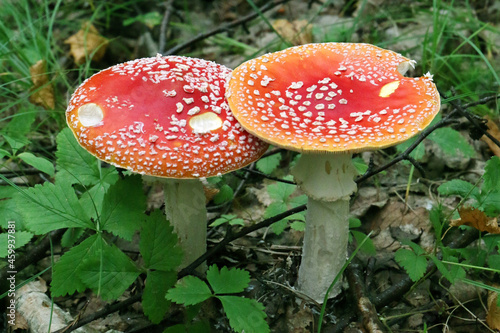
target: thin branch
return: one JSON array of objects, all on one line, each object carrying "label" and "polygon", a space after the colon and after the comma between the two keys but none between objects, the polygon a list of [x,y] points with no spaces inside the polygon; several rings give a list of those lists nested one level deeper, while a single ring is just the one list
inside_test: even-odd
[{"label": "thin branch", "polygon": [[158,51],[160,54],[164,51],[166,43],[165,44],[166,38],[167,26],[168,26],[173,8],[173,0],[168,0],[165,4],[166,9],[161,23],[160,30],[158,47]]},{"label": "thin branch", "polygon": [[216,28],[206,32],[199,34],[193,38],[183,43],[179,44],[165,52],[164,55],[168,55],[177,54],[182,50],[188,47],[193,44],[212,36],[229,30],[234,27],[245,23],[254,19],[263,13],[281,4],[288,2],[290,0],[275,0],[268,3],[261,7],[260,8],[260,12],[254,12],[234,21],[222,25]]}]

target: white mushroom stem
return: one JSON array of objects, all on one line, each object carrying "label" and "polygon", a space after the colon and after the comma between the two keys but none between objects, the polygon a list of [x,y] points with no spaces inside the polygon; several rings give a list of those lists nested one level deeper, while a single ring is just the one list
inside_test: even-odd
[{"label": "white mushroom stem", "polygon": [[[347,153],[337,153],[309,154],[303,153],[292,172],[296,181],[300,187],[308,196],[308,205],[306,219],[306,226],[303,244],[302,262],[299,269],[298,284],[299,290],[318,302],[322,303],[327,290],[346,261],[348,237],[349,196],[356,191],[356,184],[353,179],[357,173],[352,163],[352,155]],[[332,291],[329,296],[334,296],[339,293],[340,289],[338,284]]]},{"label": "white mushroom stem", "polygon": [[[207,218],[206,199],[202,183],[197,179],[165,179],[163,183],[164,188],[165,206],[166,216],[172,226],[177,234],[179,242],[184,254],[183,260],[180,269],[186,267],[196,259],[206,252]],[[201,266],[200,271],[205,271],[204,266]]]}]

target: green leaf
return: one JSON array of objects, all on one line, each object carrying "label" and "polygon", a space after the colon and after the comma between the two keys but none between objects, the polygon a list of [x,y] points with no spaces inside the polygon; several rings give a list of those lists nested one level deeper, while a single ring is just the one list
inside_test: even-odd
[{"label": "green leaf", "polygon": [[290,225],[291,228],[297,231],[304,231],[306,226],[307,225],[303,222],[295,221],[296,222],[292,222]]},{"label": "green leaf", "polygon": [[500,191],[494,190],[496,191],[491,191],[484,193],[483,191],[481,194],[480,201],[479,199],[480,206],[487,216],[494,217],[499,214],[500,214]]},{"label": "green leaf", "polygon": [[114,167],[110,168],[101,169],[101,178],[98,182],[83,193],[79,200],[82,206],[85,210],[87,214],[95,220],[97,220],[100,212],[102,211],[104,202],[104,197],[108,190],[113,185],[118,181],[119,177],[118,173]]},{"label": "green leaf", "polygon": [[294,208],[307,203],[308,199],[307,195],[303,194],[305,195],[296,196],[296,197],[289,198],[288,203],[290,206]]},{"label": "green leaf", "polygon": [[452,156],[456,156],[460,154],[466,157],[473,157],[475,154],[475,150],[460,133],[450,127],[446,127],[437,129],[430,134],[427,138],[438,144],[438,146],[442,149],[444,153]]},{"label": "green leaf", "polygon": [[411,279],[415,282],[419,280],[425,273],[427,264],[427,261],[425,257],[417,255],[412,251],[407,249],[399,249],[395,254],[395,259],[398,263],[398,264],[402,266],[408,274]]},{"label": "green leaf", "polygon": [[44,158],[35,156],[32,153],[26,152],[16,155],[27,164],[53,177],[55,173],[55,169],[53,163],[48,160]]},{"label": "green leaf", "polygon": [[465,198],[470,195],[477,198],[479,195],[479,189],[472,184],[468,182],[458,179],[454,179],[439,186],[437,190],[440,194],[445,196],[456,195],[461,196],[459,197]]},{"label": "green leaf", "polygon": [[363,174],[368,170],[368,166],[361,157],[355,157],[357,158],[353,158],[353,164],[359,174]]},{"label": "green leaf", "polygon": [[2,135],[11,148],[14,154],[19,150],[30,143],[30,141],[25,137],[12,136],[4,134],[2,134]]},{"label": "green leaf", "polygon": [[236,296],[216,296],[221,302],[228,318],[231,326],[236,332],[255,333],[266,333],[271,331],[265,319],[266,315],[264,311],[264,306],[255,300]]},{"label": "green leaf", "polygon": [[146,199],[142,187],[142,178],[138,175],[133,175],[119,181],[109,189],[104,197],[99,221],[101,228],[121,237],[127,240],[131,240],[134,233],[139,229],[144,216],[144,212],[146,209]]},{"label": "green leaf", "polygon": [[164,333],[184,333],[188,332],[186,326],[187,325],[181,324],[176,324],[178,325],[171,326],[167,328],[162,332]]},{"label": "green leaf", "polygon": [[[375,255],[376,253],[376,249],[374,245],[372,239],[368,238],[361,247],[360,250],[365,253],[371,255]],[[361,242],[365,239],[367,235],[361,232],[354,230],[350,231],[356,240],[357,244],[361,244]]]},{"label": "green leaf", "polygon": [[13,118],[10,120],[8,124],[4,127],[3,132],[8,136],[13,138],[17,138],[26,140],[27,134],[31,131],[31,127],[35,120],[38,113],[37,109],[33,106],[31,109],[25,110],[21,110],[12,115]]},{"label": "green leaf", "polygon": [[132,24],[136,22],[140,22],[147,26],[147,27],[151,29],[160,24],[162,20],[162,16],[159,12],[155,11],[151,12],[150,12],[130,18],[125,19],[122,24],[124,25],[122,26],[127,26]]},{"label": "green leaf", "polygon": [[271,198],[272,199],[277,202],[286,202],[290,195],[295,191],[296,187],[296,185],[289,184],[280,182],[275,183],[277,184],[272,184],[267,187],[267,190]]},{"label": "green leaf", "polygon": [[285,230],[288,225],[288,220],[284,219],[281,220],[276,222],[271,225],[271,227],[273,231],[276,235],[279,235],[285,231]]},{"label": "green leaf", "polygon": [[17,208],[22,215],[27,228],[37,234],[43,234],[56,229],[78,227],[95,229],[93,225],[79,203],[75,193],[71,186],[58,186],[47,182],[42,185],[36,185],[23,191],[23,193],[18,193],[15,197]]},{"label": "green leaf", "polygon": [[142,305],[144,313],[154,324],[158,324],[164,317],[170,306],[170,301],[165,298],[167,291],[176,283],[177,277],[176,273],[173,271],[166,272],[160,271],[148,271],[144,290],[142,298]]},{"label": "green leaf", "polygon": [[[421,142],[410,154],[410,156],[414,158],[415,160],[419,160],[422,159],[425,154],[425,145]],[[407,149],[415,142],[417,138],[416,137],[412,138],[411,138],[396,146],[396,150],[400,153],[403,152]]]},{"label": "green leaf", "polygon": [[485,166],[485,171],[483,175],[484,182],[482,187],[482,191],[485,192],[496,190],[500,190],[500,157],[495,156],[488,160]]},{"label": "green leaf", "polygon": [[15,246],[14,249],[20,248],[27,244],[31,240],[34,235],[32,233],[25,231],[17,231],[13,233],[5,232],[0,234],[0,258],[5,258],[8,254],[8,244]]},{"label": "green leaf", "polygon": [[275,216],[284,212],[288,209],[286,204],[282,202],[273,202],[267,207],[264,213],[264,218],[269,218]]},{"label": "green leaf", "polygon": [[226,267],[222,267],[220,271],[218,269],[215,265],[209,267],[207,274],[207,279],[211,286],[214,293],[219,294],[238,293],[243,291],[248,285],[250,281],[250,274],[246,271],[241,269],[235,268],[230,270]]},{"label": "green leaf", "polygon": [[227,202],[233,199],[234,193],[233,189],[232,189],[229,185],[225,184],[219,189],[219,192],[214,196],[213,200],[215,204],[221,204],[225,202]]},{"label": "green leaf", "polygon": [[192,276],[186,276],[177,282],[176,286],[168,291],[166,297],[167,299],[179,304],[192,305],[200,303],[211,297],[212,293],[206,283],[196,277]]},{"label": "green leaf", "polygon": [[348,221],[349,221],[349,229],[356,228],[360,227],[361,226],[361,222],[358,218],[350,217]]},{"label": "green leaf", "polygon": [[102,238],[96,234],[88,238],[78,245],[74,247],[61,256],[60,260],[55,263],[53,271],[51,286],[51,292],[53,296],[63,296],[67,294],[72,294],[76,291],[81,292],[85,289],[85,285],[81,279],[81,269],[85,261],[100,250],[102,246]]},{"label": "green leaf", "polygon": [[236,215],[226,214],[222,214],[221,217],[220,217],[210,224],[211,227],[215,227],[220,225],[223,224],[228,223],[231,225],[244,225],[244,220],[236,217],[238,216]]},{"label": "green leaf", "polygon": [[71,247],[77,242],[87,229],[79,228],[68,228],[61,238],[61,246],[66,248]]},{"label": "green leaf", "polygon": [[101,179],[99,167],[100,161],[99,161],[78,144],[72,132],[69,128],[66,128],[61,131],[57,137],[57,149],[56,153],[57,161],[56,168],[58,171],[56,178],[57,182],[63,181],[72,184],[79,183],[83,185],[91,185],[95,184]]},{"label": "green leaf", "polygon": [[281,154],[277,153],[258,160],[256,164],[256,168],[260,171],[266,174],[270,174],[279,166],[281,159],[282,159]]},{"label": "green leaf", "polygon": [[178,245],[178,240],[176,235],[173,231],[173,227],[167,222],[165,217],[161,211],[157,210],[150,215],[144,223],[142,228],[139,246],[140,246],[140,252],[144,260],[145,265],[149,269],[161,270],[165,271],[172,270],[180,265],[182,258],[182,251]]},{"label": "green leaf", "polygon": [[488,266],[493,269],[500,271],[500,255],[492,255],[488,256]]},{"label": "green leaf", "polygon": [[101,296],[103,300],[115,300],[125,292],[125,291],[136,279],[139,276],[140,272],[132,260],[115,246],[111,245],[103,244],[101,250],[92,254],[90,258],[83,263],[80,272],[80,277],[87,287],[91,288],[96,294]]}]

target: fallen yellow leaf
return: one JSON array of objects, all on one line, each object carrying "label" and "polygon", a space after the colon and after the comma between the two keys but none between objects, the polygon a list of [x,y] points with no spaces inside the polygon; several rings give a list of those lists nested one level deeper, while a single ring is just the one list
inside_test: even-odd
[{"label": "fallen yellow leaf", "polygon": [[66,39],[64,43],[70,45],[70,52],[73,57],[76,64],[83,64],[87,58],[96,61],[100,60],[104,55],[108,44],[108,40],[100,35],[97,29],[89,22],[85,22],[80,30],[75,34]]},{"label": "fallen yellow leaf", "polygon": [[[494,137],[499,140],[500,140],[500,130],[496,123],[493,120],[488,117],[485,118],[488,120],[487,124],[488,128],[488,132]],[[483,135],[481,139],[488,144],[489,147],[493,154],[499,157],[500,157],[500,147],[499,147],[490,139],[486,136]]]},{"label": "fallen yellow leaf", "polygon": [[55,109],[55,101],[53,88],[49,81],[49,77],[47,74],[47,68],[45,60],[40,60],[36,63],[30,67],[30,71],[31,79],[33,83],[33,87],[31,89],[32,93],[29,98],[31,103],[35,104],[40,105],[46,109]]},{"label": "fallen yellow leaf", "polygon": [[497,218],[490,218],[486,216],[483,212],[477,209],[469,207],[464,208],[460,208],[458,211],[460,216],[460,219],[450,221],[450,226],[455,227],[459,226],[464,225],[470,226],[479,230],[480,231],[486,231],[493,234],[500,234],[500,228],[498,225]]},{"label": "fallen yellow leaf", "polygon": [[278,19],[272,24],[274,29],[285,39],[290,42],[294,45],[300,45],[307,44],[312,42],[312,25],[308,24],[308,20],[296,20],[291,22],[285,19]]},{"label": "fallen yellow leaf", "polygon": [[488,291],[488,300],[487,298],[488,307],[486,319],[486,322],[489,327],[494,330],[500,330],[500,309],[497,305],[497,303],[498,293],[493,291]]}]

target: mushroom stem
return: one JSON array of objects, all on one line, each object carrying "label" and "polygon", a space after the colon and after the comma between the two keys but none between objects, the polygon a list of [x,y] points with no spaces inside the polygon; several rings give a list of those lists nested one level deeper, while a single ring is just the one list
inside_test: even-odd
[{"label": "mushroom stem", "polygon": [[[356,184],[353,180],[357,173],[352,163],[351,154],[343,153],[305,154],[304,152],[292,172],[296,181],[304,192],[308,195],[308,207],[301,265],[299,269],[298,286],[300,290],[318,302],[322,302],[329,286],[340,271],[346,260],[348,237],[349,196],[356,191]],[[334,296],[340,292],[338,284],[329,295]]]},{"label": "mushroom stem", "polygon": [[[207,217],[206,200],[202,183],[197,179],[165,179],[163,183],[164,191],[166,217],[170,222],[178,236],[179,242],[184,254],[183,260],[180,267],[182,269],[206,252]],[[204,272],[204,267],[198,269]]]}]

